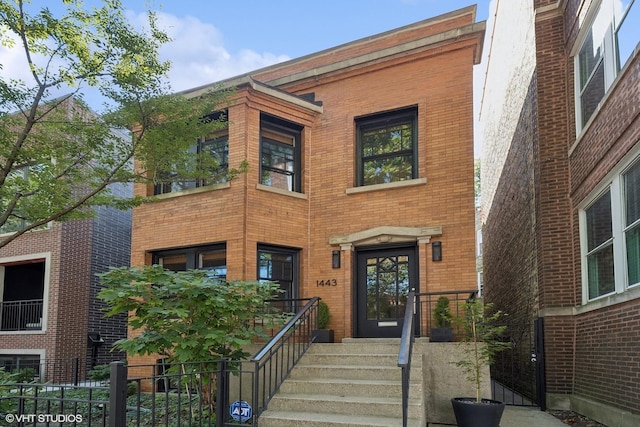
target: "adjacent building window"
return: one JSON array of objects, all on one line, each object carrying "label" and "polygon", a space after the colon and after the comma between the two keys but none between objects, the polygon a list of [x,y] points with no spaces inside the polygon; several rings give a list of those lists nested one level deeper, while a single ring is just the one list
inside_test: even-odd
[{"label": "adjacent building window", "polygon": [[637,161],[635,165],[631,168],[623,175],[624,183],[625,222],[624,230],[627,259],[627,266],[628,282],[630,286],[640,284],[640,161]]},{"label": "adjacent building window", "polygon": [[299,251],[294,249],[260,245],[258,248],[258,270],[257,275],[259,281],[271,281],[279,283],[282,292],[277,297],[281,299],[291,299],[298,298],[298,291]]},{"label": "adjacent building window", "polygon": [[581,231],[583,262],[583,270],[586,300],[592,300],[609,294],[622,292],[626,289],[640,284],[640,159],[636,159],[633,163],[613,178],[609,186],[593,200],[591,204],[581,212]]},{"label": "adjacent building window", "polygon": [[639,40],[637,28],[632,28],[632,23],[640,21],[640,0],[602,0],[591,21],[583,39],[575,59],[576,91],[579,95],[576,100],[578,126],[579,130],[584,127],[596,110],[600,102],[622,68],[629,59]]},{"label": "adjacent building window", "polygon": [[15,331],[42,330],[45,282],[45,260],[39,259],[0,265],[0,287],[2,299],[0,303],[0,331]]},{"label": "adjacent building window", "polygon": [[260,167],[260,184],[288,191],[301,192],[301,136],[302,126],[263,113],[261,114],[260,143],[261,162]]},{"label": "adjacent building window", "polygon": [[227,178],[229,145],[228,144],[228,135],[224,134],[219,136],[200,140],[190,148],[189,153],[185,161],[174,165],[173,171],[159,172],[157,178],[160,182],[154,187],[154,195],[181,191],[204,186],[226,182]]},{"label": "adjacent building window", "polygon": [[218,245],[213,245],[162,251],[157,252],[153,254],[153,260],[154,264],[160,264],[166,269],[174,271],[183,271],[195,269],[206,270],[209,277],[222,280],[226,280],[227,269],[226,266],[226,245],[220,244]]},{"label": "adjacent building window", "polygon": [[407,180],[417,178],[417,108],[413,107],[396,111],[383,113],[356,119],[357,149],[356,181],[358,186],[374,185]]}]

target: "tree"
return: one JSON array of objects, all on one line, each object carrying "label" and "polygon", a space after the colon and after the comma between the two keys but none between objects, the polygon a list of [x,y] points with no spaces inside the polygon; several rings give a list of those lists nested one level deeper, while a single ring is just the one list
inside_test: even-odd
[{"label": "tree", "polygon": [[[170,92],[165,76],[171,64],[158,58],[158,49],[170,39],[158,28],[155,13],[148,11],[148,29],[137,31],[128,23],[120,0],[104,0],[100,7],[86,8],[81,0],[63,0],[63,12],[56,16],[47,6],[40,9],[23,0],[0,0],[0,45],[20,51],[28,67],[23,79],[5,77],[0,63],[0,211],[0,227],[13,233],[0,239],[0,248],[27,231],[51,222],[90,217],[95,206],[113,206],[126,209],[148,200],[141,197],[122,198],[112,191],[114,184],[135,182],[156,183],[162,180],[183,178],[158,173],[175,167],[193,179],[206,176],[214,168],[206,156],[189,153],[189,148],[196,140],[226,126],[225,114],[211,115],[215,111],[223,111],[228,92],[221,90],[190,100]],[[90,111],[82,97],[86,89],[98,91],[105,99],[104,114],[98,115]],[[123,138],[122,128],[135,131]],[[239,170],[230,168],[229,177],[233,177]]]},{"label": "tree", "polygon": [[[262,328],[253,325],[255,317],[260,317],[266,326],[278,320],[275,314],[266,311],[265,301],[275,296],[280,286],[275,282],[264,282],[222,281],[208,276],[206,271],[196,270],[174,272],[156,265],[150,266],[113,268],[108,273],[99,274],[103,287],[98,296],[109,305],[108,317],[129,312],[129,326],[137,333],[117,342],[116,347],[130,354],[147,355],[160,355],[176,367],[186,368],[190,362],[204,362],[205,372],[215,372],[215,360],[225,357],[234,360],[243,360],[249,355],[242,348],[257,338],[267,338]],[[200,388],[204,403],[212,405],[213,401],[207,390],[211,391],[213,377],[202,374]]]}]

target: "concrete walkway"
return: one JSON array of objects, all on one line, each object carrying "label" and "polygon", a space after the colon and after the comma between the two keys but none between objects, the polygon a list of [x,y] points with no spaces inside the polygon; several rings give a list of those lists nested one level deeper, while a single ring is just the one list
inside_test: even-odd
[{"label": "concrete walkway", "polygon": [[499,427],[566,427],[568,426],[557,418],[535,407],[506,406],[503,416]]}]

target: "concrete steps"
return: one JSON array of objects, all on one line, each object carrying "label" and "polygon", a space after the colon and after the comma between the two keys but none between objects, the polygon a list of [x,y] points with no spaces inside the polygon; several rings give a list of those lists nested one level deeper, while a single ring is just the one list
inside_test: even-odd
[{"label": "concrete steps", "polygon": [[[347,339],[343,343],[329,344],[314,344],[304,356],[273,398],[259,420],[260,427],[284,427],[303,426],[307,427],[366,426],[402,426],[401,371],[397,364],[399,340]],[[421,357],[415,357],[412,362],[412,376],[409,407],[409,426],[423,426],[422,387],[422,374]]]}]

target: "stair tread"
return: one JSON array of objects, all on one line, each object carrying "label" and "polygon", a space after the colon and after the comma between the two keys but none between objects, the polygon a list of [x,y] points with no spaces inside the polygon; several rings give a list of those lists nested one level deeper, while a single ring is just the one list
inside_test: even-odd
[{"label": "stair tread", "polygon": [[[292,399],[314,401],[328,401],[362,403],[371,403],[382,404],[391,403],[396,404],[403,401],[401,397],[382,397],[364,396],[350,395],[320,394],[304,394],[282,393],[278,393],[274,398]],[[409,398],[409,403],[420,403],[419,399],[413,399]]]},{"label": "stair tread", "polygon": [[[334,414],[306,412],[272,411],[266,410],[261,417],[265,418],[311,422],[329,422],[351,426],[398,426],[402,424],[402,420],[394,417],[372,416],[351,415],[339,414]],[[411,420],[415,422],[418,420]]]},{"label": "stair tread", "polygon": [[368,379],[355,379],[333,378],[289,378],[285,381],[299,382],[322,383],[328,383],[326,382],[334,383],[357,384],[371,384],[394,385],[401,384],[401,379],[397,380],[390,380]]}]

